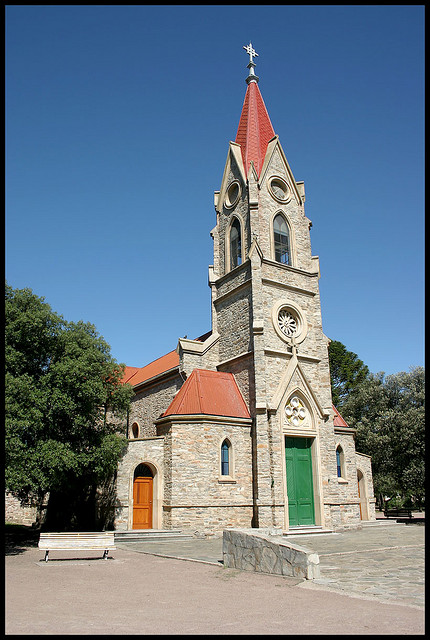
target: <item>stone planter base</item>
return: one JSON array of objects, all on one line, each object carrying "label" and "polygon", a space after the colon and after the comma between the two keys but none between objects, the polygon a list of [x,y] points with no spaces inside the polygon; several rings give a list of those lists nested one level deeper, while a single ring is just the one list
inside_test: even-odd
[{"label": "stone planter base", "polygon": [[223,531],[223,562],[225,567],[280,575],[313,579],[320,577],[319,556],[313,552],[278,535],[263,530],[249,529],[229,529]]}]

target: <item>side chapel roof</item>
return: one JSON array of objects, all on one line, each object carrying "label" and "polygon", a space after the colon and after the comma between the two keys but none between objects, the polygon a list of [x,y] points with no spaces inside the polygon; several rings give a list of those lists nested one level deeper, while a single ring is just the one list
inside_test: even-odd
[{"label": "side chapel roof", "polygon": [[176,395],[167,409],[161,416],[165,417],[171,415],[194,415],[198,414],[243,418],[250,418],[249,411],[232,373],[198,369],[194,369]]},{"label": "side chapel roof", "polygon": [[342,417],[334,405],[332,405],[333,410],[335,415],[334,414],[334,419],[333,423],[335,427],[345,427],[350,428],[348,424],[346,422]]},{"label": "side chapel roof", "polygon": [[179,356],[175,350],[168,353],[145,366],[140,368],[136,367],[126,366],[125,373],[121,381],[123,384],[128,383],[134,386],[140,384],[153,377],[176,367],[179,365]]},{"label": "side chapel roof", "polygon": [[[134,386],[136,386],[158,375],[166,372],[179,366],[179,356],[176,350],[173,350],[143,367],[138,367],[126,366],[124,375],[121,381],[124,384],[128,383]],[[210,331],[195,339],[196,341],[203,342],[208,338],[212,331]]]}]

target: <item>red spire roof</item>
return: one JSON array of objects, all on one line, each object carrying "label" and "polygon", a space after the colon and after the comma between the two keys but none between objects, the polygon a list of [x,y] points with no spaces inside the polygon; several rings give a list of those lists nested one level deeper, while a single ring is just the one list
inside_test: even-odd
[{"label": "red spire roof", "polygon": [[246,418],[251,418],[248,409],[232,373],[198,369],[194,369],[172,401],[162,416],[177,415],[193,415],[198,414]]},{"label": "red spire roof", "polygon": [[254,81],[248,84],[236,137],[235,142],[241,145],[241,151],[246,175],[248,175],[251,160],[252,161],[259,177],[263,165],[268,143],[275,135],[275,133],[257,83]]}]

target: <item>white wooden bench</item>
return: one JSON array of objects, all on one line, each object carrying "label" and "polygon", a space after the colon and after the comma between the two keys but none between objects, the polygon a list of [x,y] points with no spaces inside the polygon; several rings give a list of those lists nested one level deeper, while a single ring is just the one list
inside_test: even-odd
[{"label": "white wooden bench", "polygon": [[108,555],[108,551],[116,549],[115,544],[113,531],[104,531],[100,532],[84,532],[40,533],[38,548],[45,551],[45,556],[44,561],[48,561],[49,552],[55,550],[81,551],[82,550],[103,550],[103,558],[107,559]]}]

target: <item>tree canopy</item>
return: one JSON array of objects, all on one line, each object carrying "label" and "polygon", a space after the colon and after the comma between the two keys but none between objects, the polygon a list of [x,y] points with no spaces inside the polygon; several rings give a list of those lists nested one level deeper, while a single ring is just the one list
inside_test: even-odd
[{"label": "tree canopy", "polygon": [[331,382],[333,404],[339,409],[353,389],[367,378],[369,371],[368,367],[358,358],[357,354],[347,350],[345,346],[339,341],[331,341],[329,347],[329,359]]},{"label": "tree canopy", "polygon": [[372,374],[353,389],[344,402],[342,409],[342,415],[349,424],[357,429],[356,438],[356,449],[371,456],[375,494],[390,497],[398,495],[403,499],[409,499],[413,497],[418,507],[423,500],[425,493],[425,372],[423,367],[416,367],[407,372],[402,372],[385,377],[384,373]]},{"label": "tree canopy", "polygon": [[118,432],[119,419],[125,416],[133,393],[131,387],[120,383],[125,368],[111,357],[109,346],[91,323],[68,322],[52,310],[49,304],[28,289],[13,289],[6,283],[5,298],[6,327],[5,332],[5,385],[6,489],[20,497],[41,496],[48,492],[59,491],[80,482],[91,483],[102,482],[115,472],[118,461],[126,446],[126,437]]}]

